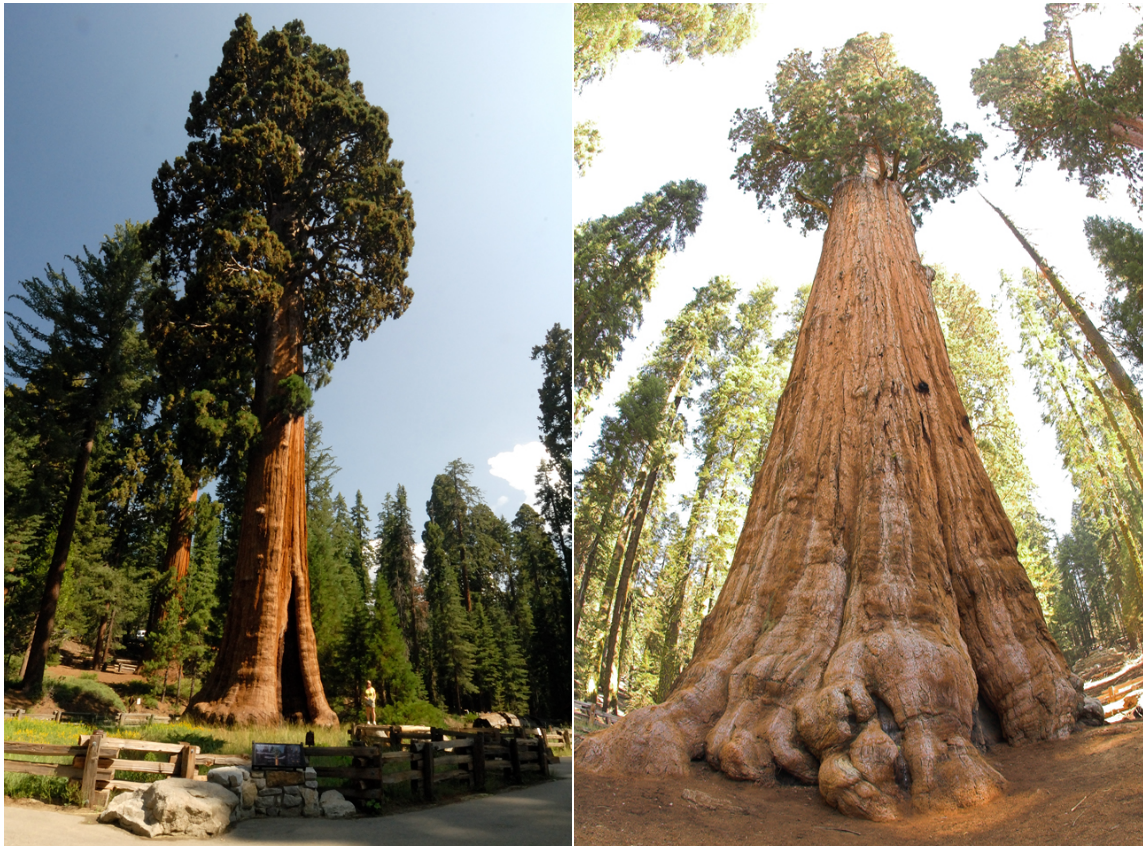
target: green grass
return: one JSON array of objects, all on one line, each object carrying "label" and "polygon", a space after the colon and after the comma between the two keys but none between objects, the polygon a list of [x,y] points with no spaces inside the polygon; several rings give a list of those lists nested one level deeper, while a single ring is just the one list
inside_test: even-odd
[{"label": "green grass", "polygon": [[[5,796],[16,798],[32,798],[53,804],[79,804],[79,785],[66,779],[15,773],[4,770],[4,788]],[[77,723],[57,723],[24,719],[7,719],[4,724],[5,740],[51,745],[78,746],[79,736],[91,732],[90,727]],[[37,762],[70,764],[72,759],[68,757],[30,756],[20,755],[19,759]]]}]

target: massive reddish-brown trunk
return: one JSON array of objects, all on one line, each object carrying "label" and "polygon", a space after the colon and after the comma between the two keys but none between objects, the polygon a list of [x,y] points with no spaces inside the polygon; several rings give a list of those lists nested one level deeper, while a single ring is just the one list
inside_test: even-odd
[{"label": "massive reddish-brown trunk", "polygon": [[256,405],[262,424],[261,438],[250,452],[236,572],[219,655],[200,692],[192,698],[187,713],[212,722],[275,724],[285,719],[335,726],[339,721],[327,703],[320,678],[315,638],[310,616],[306,537],[306,506],[304,484],[304,416],[275,402],[282,379],[302,374],[302,295],[297,284],[288,284],[273,315],[269,316],[261,335]]},{"label": "massive reddish-brown trunk", "polygon": [[981,463],[952,373],[925,272],[916,250],[908,207],[894,182],[857,176],[839,184],[789,379],[726,583],[697,640],[694,656],[665,703],[638,711],[579,746],[577,769],[677,774],[698,757],[735,778],[772,781],[779,768],[819,788],[828,802],[847,813],[878,819],[894,818],[910,807],[932,809],[975,804],[998,795],[1004,783],[971,743],[979,697],[999,717],[1002,733],[1010,743],[1066,736],[1082,711],[1083,693],[1047,630],[1032,586],[1017,559],[1017,539]]}]

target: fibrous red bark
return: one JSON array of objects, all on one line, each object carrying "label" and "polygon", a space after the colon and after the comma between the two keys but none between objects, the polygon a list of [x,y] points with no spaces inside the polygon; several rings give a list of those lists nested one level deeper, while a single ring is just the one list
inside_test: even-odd
[{"label": "fibrous red bark", "polygon": [[1001,793],[1003,782],[971,741],[979,697],[999,718],[1003,737],[1012,743],[1067,736],[1083,708],[1083,691],[1048,632],[1031,584],[1017,558],[1017,540],[980,460],[954,379],[925,271],[916,249],[909,209],[896,183],[862,175],[839,183],[789,380],[725,585],[697,640],[694,656],[664,703],[639,710],[578,746],[577,770],[678,774],[699,757],[734,778],[771,782],[780,769],[819,787],[825,799],[843,812],[875,819],[894,819],[910,808],[937,809],[975,805]]},{"label": "fibrous red bark", "polygon": [[271,398],[282,380],[302,372],[302,305],[299,284],[288,285],[261,333],[256,407],[261,411],[262,435],[252,450],[248,469],[236,572],[219,655],[201,690],[192,699],[186,712],[203,720],[233,724],[276,724],[285,719],[324,725],[338,725],[338,719],[325,697],[320,677],[315,637],[310,614],[306,535],[306,504],[304,482],[304,418],[291,410],[275,410]]}]

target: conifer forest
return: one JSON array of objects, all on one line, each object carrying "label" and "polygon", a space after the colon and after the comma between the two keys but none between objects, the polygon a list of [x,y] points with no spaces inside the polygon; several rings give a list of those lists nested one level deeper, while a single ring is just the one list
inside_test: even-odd
[{"label": "conifer forest", "polygon": [[[505,327],[468,304],[490,298],[489,273],[435,270],[450,246],[471,244],[449,220],[478,194],[437,194],[424,175],[445,165],[403,143],[428,133],[411,122],[401,84],[296,20],[257,29],[250,14],[224,21],[210,10],[184,9],[190,26],[206,23],[224,38],[189,48],[205,72],[178,93],[170,135],[183,134],[137,183],[152,209],[146,219],[107,223],[104,240],[40,259],[40,272],[9,281],[5,365],[4,633],[7,691],[34,700],[53,694],[61,662],[92,676],[127,666],[144,682],[130,692],[146,707],[202,723],[267,726],[295,721],[323,727],[363,721],[368,680],[378,694],[376,722],[441,726],[494,710],[553,726],[570,724],[570,354],[568,261],[497,271],[502,292],[530,292],[535,304]],[[531,443],[515,500],[484,494],[492,479],[468,437],[502,428],[500,439]],[[429,444],[417,428],[438,439],[422,479],[376,480],[376,458],[402,459]],[[507,151],[531,192],[544,190],[539,168],[569,180],[557,151],[537,161],[513,149]],[[8,22],[26,32],[51,31],[56,10],[33,10]],[[366,348],[413,322],[420,335],[389,354]],[[375,437],[368,454],[334,447],[352,425]],[[316,17],[320,32],[347,33],[356,9]],[[568,240],[569,195],[559,191],[552,234]],[[486,239],[497,250],[527,255],[548,243],[537,226],[530,249]],[[357,403],[334,402],[324,410],[324,397],[349,387]],[[496,415],[457,380],[468,381],[498,406]],[[570,108],[559,101],[552,122],[564,128]],[[558,19],[541,8],[514,18],[529,29],[529,15]],[[480,253],[469,259],[498,269],[498,261]],[[390,421],[410,421],[400,438]],[[94,708],[108,714],[114,693]]]}]

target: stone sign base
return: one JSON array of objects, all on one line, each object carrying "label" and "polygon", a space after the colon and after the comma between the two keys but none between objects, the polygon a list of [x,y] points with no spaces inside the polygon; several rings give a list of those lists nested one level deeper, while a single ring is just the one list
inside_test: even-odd
[{"label": "stone sign base", "polygon": [[207,775],[208,780],[228,788],[238,796],[239,802],[233,819],[244,819],[255,816],[291,816],[344,818],[355,815],[354,805],[346,800],[336,791],[328,791],[320,797],[316,772],[312,767],[296,769],[251,769],[235,766],[213,768]]}]

